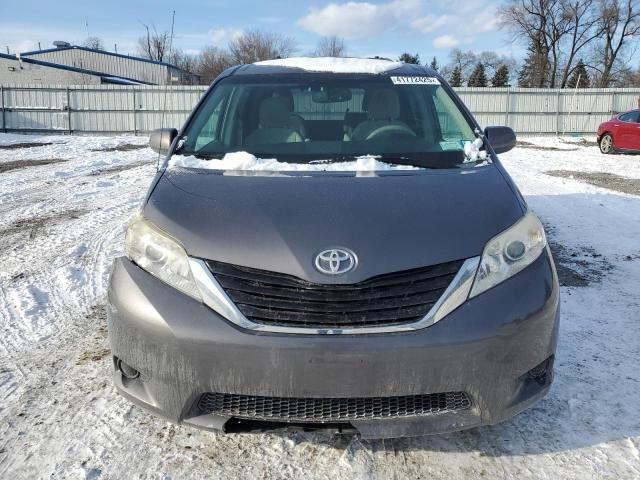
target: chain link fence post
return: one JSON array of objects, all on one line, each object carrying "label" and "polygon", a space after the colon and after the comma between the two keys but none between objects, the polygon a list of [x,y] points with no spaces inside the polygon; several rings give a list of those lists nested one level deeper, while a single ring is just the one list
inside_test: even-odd
[{"label": "chain link fence post", "polygon": [[71,134],[72,132],[72,124],[71,107],[70,96],[70,87],[67,87],[66,90],[67,115],[68,127],[68,133]]},{"label": "chain link fence post", "polygon": [[5,105],[4,92],[4,88],[1,84],[0,87],[0,105],[2,121],[2,129],[5,134],[7,131],[6,124]]},{"label": "chain link fence post", "polygon": [[133,115],[133,130],[134,136],[137,135],[137,131],[136,106],[136,91],[134,86],[132,89],[132,97],[133,107],[132,111]]}]

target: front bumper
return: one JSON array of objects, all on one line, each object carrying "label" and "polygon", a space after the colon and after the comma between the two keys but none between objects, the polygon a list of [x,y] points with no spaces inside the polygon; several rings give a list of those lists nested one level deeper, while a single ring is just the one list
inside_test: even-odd
[{"label": "front bumper", "polygon": [[230,425],[238,425],[238,419],[204,412],[198,407],[199,399],[207,392],[256,396],[310,398],[390,397],[464,391],[471,399],[471,407],[463,410],[419,416],[388,418],[358,418],[348,423],[364,437],[377,438],[406,436],[453,431],[502,421],[520,412],[542,397],[550,388],[552,373],[533,379],[527,372],[553,356],[557,341],[559,318],[559,297],[557,277],[548,251],[529,267],[500,285],[469,301],[431,327],[407,333],[363,335],[298,335],[248,332],[231,324],[211,310],[158,280],[123,257],[115,261],[109,291],[109,334],[114,357],[137,369],[142,374],[136,379],[127,379],[114,368],[114,384],[126,398],[177,423],[182,422],[209,429],[229,430]]}]

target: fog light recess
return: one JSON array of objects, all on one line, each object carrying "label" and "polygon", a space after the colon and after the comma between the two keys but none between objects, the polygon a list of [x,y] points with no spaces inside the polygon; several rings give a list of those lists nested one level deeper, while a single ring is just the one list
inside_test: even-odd
[{"label": "fog light recess", "polygon": [[553,355],[548,358],[530,370],[525,374],[525,379],[535,381],[542,385],[548,382],[548,377],[552,374],[553,368],[554,357]]},{"label": "fog light recess", "polygon": [[135,379],[140,376],[140,372],[120,359],[116,360],[116,367],[125,378],[130,379]]}]

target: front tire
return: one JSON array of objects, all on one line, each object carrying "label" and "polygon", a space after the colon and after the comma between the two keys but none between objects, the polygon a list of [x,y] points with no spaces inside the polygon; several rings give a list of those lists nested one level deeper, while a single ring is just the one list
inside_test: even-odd
[{"label": "front tire", "polygon": [[606,154],[610,154],[614,152],[614,147],[612,134],[607,133],[601,137],[599,142],[599,146],[601,153]]}]

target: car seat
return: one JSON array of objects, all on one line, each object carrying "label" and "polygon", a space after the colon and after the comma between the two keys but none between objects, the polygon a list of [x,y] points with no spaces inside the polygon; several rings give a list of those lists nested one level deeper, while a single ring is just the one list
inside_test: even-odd
[{"label": "car seat", "polygon": [[376,130],[385,126],[397,125],[406,128],[411,131],[407,124],[399,120],[400,112],[400,104],[398,96],[394,90],[387,88],[378,88],[371,91],[368,100],[367,120],[361,123],[353,130],[352,139],[358,141],[366,140]]},{"label": "car seat", "polygon": [[259,122],[258,127],[246,138],[245,143],[250,146],[279,143],[292,143],[305,141],[302,134],[298,131],[290,126],[290,112],[289,112],[286,99],[280,96],[274,96],[262,100],[259,110]]}]

